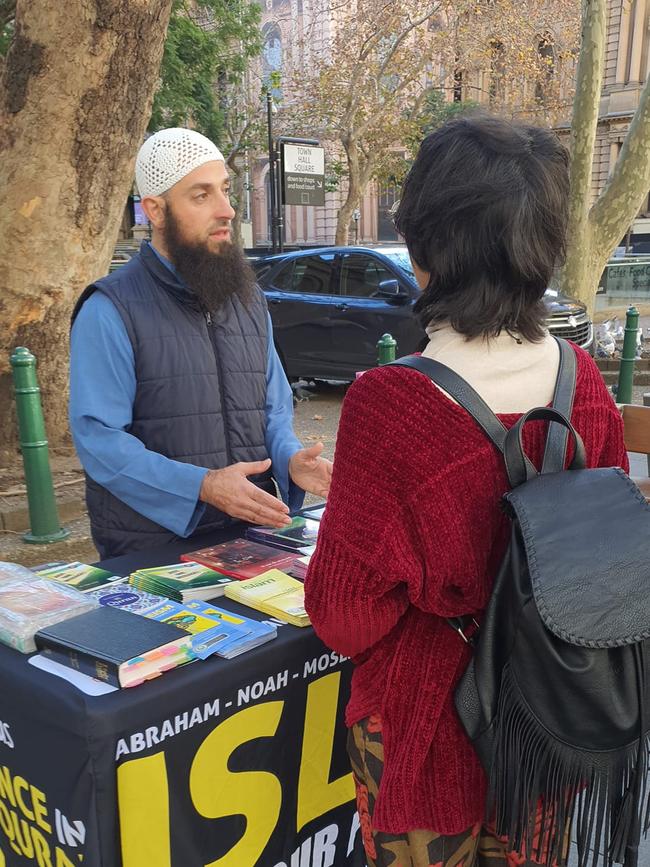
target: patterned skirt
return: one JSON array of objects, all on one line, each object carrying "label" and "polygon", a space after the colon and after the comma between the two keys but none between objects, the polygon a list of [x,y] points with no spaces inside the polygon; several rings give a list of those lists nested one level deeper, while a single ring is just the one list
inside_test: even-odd
[{"label": "patterned skirt", "polygon": [[381,718],[376,714],[351,727],[347,747],[351,762],[356,791],[357,806],[368,867],[525,867],[547,862],[528,859],[525,854],[508,850],[505,842],[486,826],[479,823],[456,835],[443,835],[427,830],[417,830],[395,835],[375,830],[372,826],[372,816],[383,769],[383,750]]}]

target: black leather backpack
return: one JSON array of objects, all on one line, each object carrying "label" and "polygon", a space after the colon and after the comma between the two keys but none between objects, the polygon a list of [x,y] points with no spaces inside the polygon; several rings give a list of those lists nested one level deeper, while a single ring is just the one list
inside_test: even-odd
[{"label": "black leather backpack", "polygon": [[[511,522],[511,539],[479,629],[469,638],[471,616],[448,621],[476,650],[456,691],[456,709],[488,775],[488,818],[495,820],[497,833],[508,838],[512,848],[549,867],[567,864],[567,831],[571,825],[577,842],[579,867],[603,863],[637,867],[640,835],[649,827],[648,744],[650,721],[650,686],[647,662],[650,632],[650,507],[629,477],[619,468],[585,469],[584,444],[570,422],[575,386],[576,355],[568,343],[560,340],[561,361],[552,408],[531,409],[508,432],[471,386],[446,366],[426,358],[412,356],[393,363],[421,371],[466,409],[503,454],[511,490],[502,501]],[[541,474],[537,472],[523,453],[522,429],[529,420],[550,421]],[[576,447],[569,470],[563,470],[568,436]]]}]

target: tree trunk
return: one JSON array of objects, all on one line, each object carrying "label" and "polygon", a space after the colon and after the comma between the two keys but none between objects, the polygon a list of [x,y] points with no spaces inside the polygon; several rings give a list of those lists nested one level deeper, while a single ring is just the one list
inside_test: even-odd
[{"label": "tree trunk", "polygon": [[0,449],[16,446],[9,356],[14,346],[25,345],[36,354],[49,440],[54,445],[67,439],[67,386],[69,318],[75,299],[88,283],[106,273],[133,177],[134,160],[150,115],[172,0],[69,0],[52,3],[17,0],[15,35],[0,80],[0,251],[0,313],[3,326],[0,338]]},{"label": "tree trunk", "polygon": [[232,191],[231,195],[233,207],[235,211],[235,216],[232,222],[232,241],[243,248],[242,225],[242,218],[246,191],[245,190],[245,172],[243,167],[235,164],[234,160],[228,165],[231,173]]},{"label": "tree trunk", "polygon": [[366,190],[372,174],[373,166],[372,156],[367,157],[361,154],[356,140],[348,138],[343,143],[346,153],[348,168],[348,185],[347,196],[338,214],[335,238],[335,245],[347,245],[349,241],[349,235],[350,223],[355,209],[359,207]]},{"label": "tree trunk", "polygon": [[569,215],[567,260],[561,275],[561,288],[565,292],[584,301],[592,310],[595,300],[593,246],[593,233],[589,217],[592,193],[592,170],[603,72],[606,28],[606,0],[583,0],[582,37],[573,110],[571,137],[571,183]]},{"label": "tree trunk", "polygon": [[600,100],[606,38],[606,0],[583,0],[583,30],[572,124],[571,189],[568,256],[561,278],[561,289],[585,302],[592,314],[599,279],[612,253],[637,215],[650,186],[650,77],[646,82],[640,96],[639,104],[606,187],[592,206],[592,169]]}]

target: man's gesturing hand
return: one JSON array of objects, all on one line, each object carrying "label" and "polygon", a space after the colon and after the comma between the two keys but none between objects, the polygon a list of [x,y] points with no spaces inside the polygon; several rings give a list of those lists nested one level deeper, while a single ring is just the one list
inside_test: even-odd
[{"label": "man's gesturing hand", "polygon": [[211,470],[205,475],[200,491],[199,498],[224,512],[232,517],[252,523],[277,527],[282,527],[289,523],[288,508],[282,501],[262,490],[248,480],[248,476],[264,473],[270,466],[272,461],[268,460],[253,462],[239,462],[223,469]]},{"label": "man's gesturing hand", "polygon": [[294,453],[289,462],[289,474],[293,482],[307,492],[326,498],[329,492],[332,474],[332,463],[321,456],[324,446],[320,442],[308,448],[304,448]]}]

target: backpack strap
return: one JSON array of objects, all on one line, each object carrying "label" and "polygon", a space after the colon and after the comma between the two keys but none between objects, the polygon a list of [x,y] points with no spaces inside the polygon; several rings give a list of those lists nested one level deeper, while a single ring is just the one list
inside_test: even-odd
[{"label": "backpack strap", "polygon": [[[482,398],[466,381],[450,368],[438,361],[419,355],[410,355],[394,361],[390,365],[410,368],[419,371],[448,394],[473,417],[488,437],[505,457],[505,444],[508,431]],[[576,373],[576,362],[575,353],[567,341],[556,337],[560,352],[560,362],[554,391],[553,406],[570,420],[575,393]],[[569,430],[566,426],[549,421],[549,425],[542,468],[542,473],[563,470]],[[446,619],[447,624],[458,633],[465,643],[474,647],[478,636],[479,624],[470,614]],[[523,471],[528,479],[534,477],[538,472],[522,450]]]},{"label": "backpack strap", "polygon": [[[469,413],[503,455],[504,453],[507,429],[475,390],[461,376],[441,362],[422,356],[410,355],[392,362],[391,366],[401,366],[417,370],[429,378]],[[575,394],[576,372],[576,355],[568,342],[560,338],[556,338],[560,352],[560,359],[552,406],[570,420]],[[563,470],[569,431],[563,424],[551,423],[548,431],[541,473]],[[525,461],[528,478],[535,476],[538,472],[526,456]]]},{"label": "backpack strap", "polygon": [[[576,379],[576,355],[570,344],[564,339],[555,337],[560,351],[560,360],[553,398],[552,407],[570,421],[575,397]],[[549,425],[541,473],[558,472],[564,469],[564,464],[566,453],[569,430],[565,425],[550,421]]]}]

